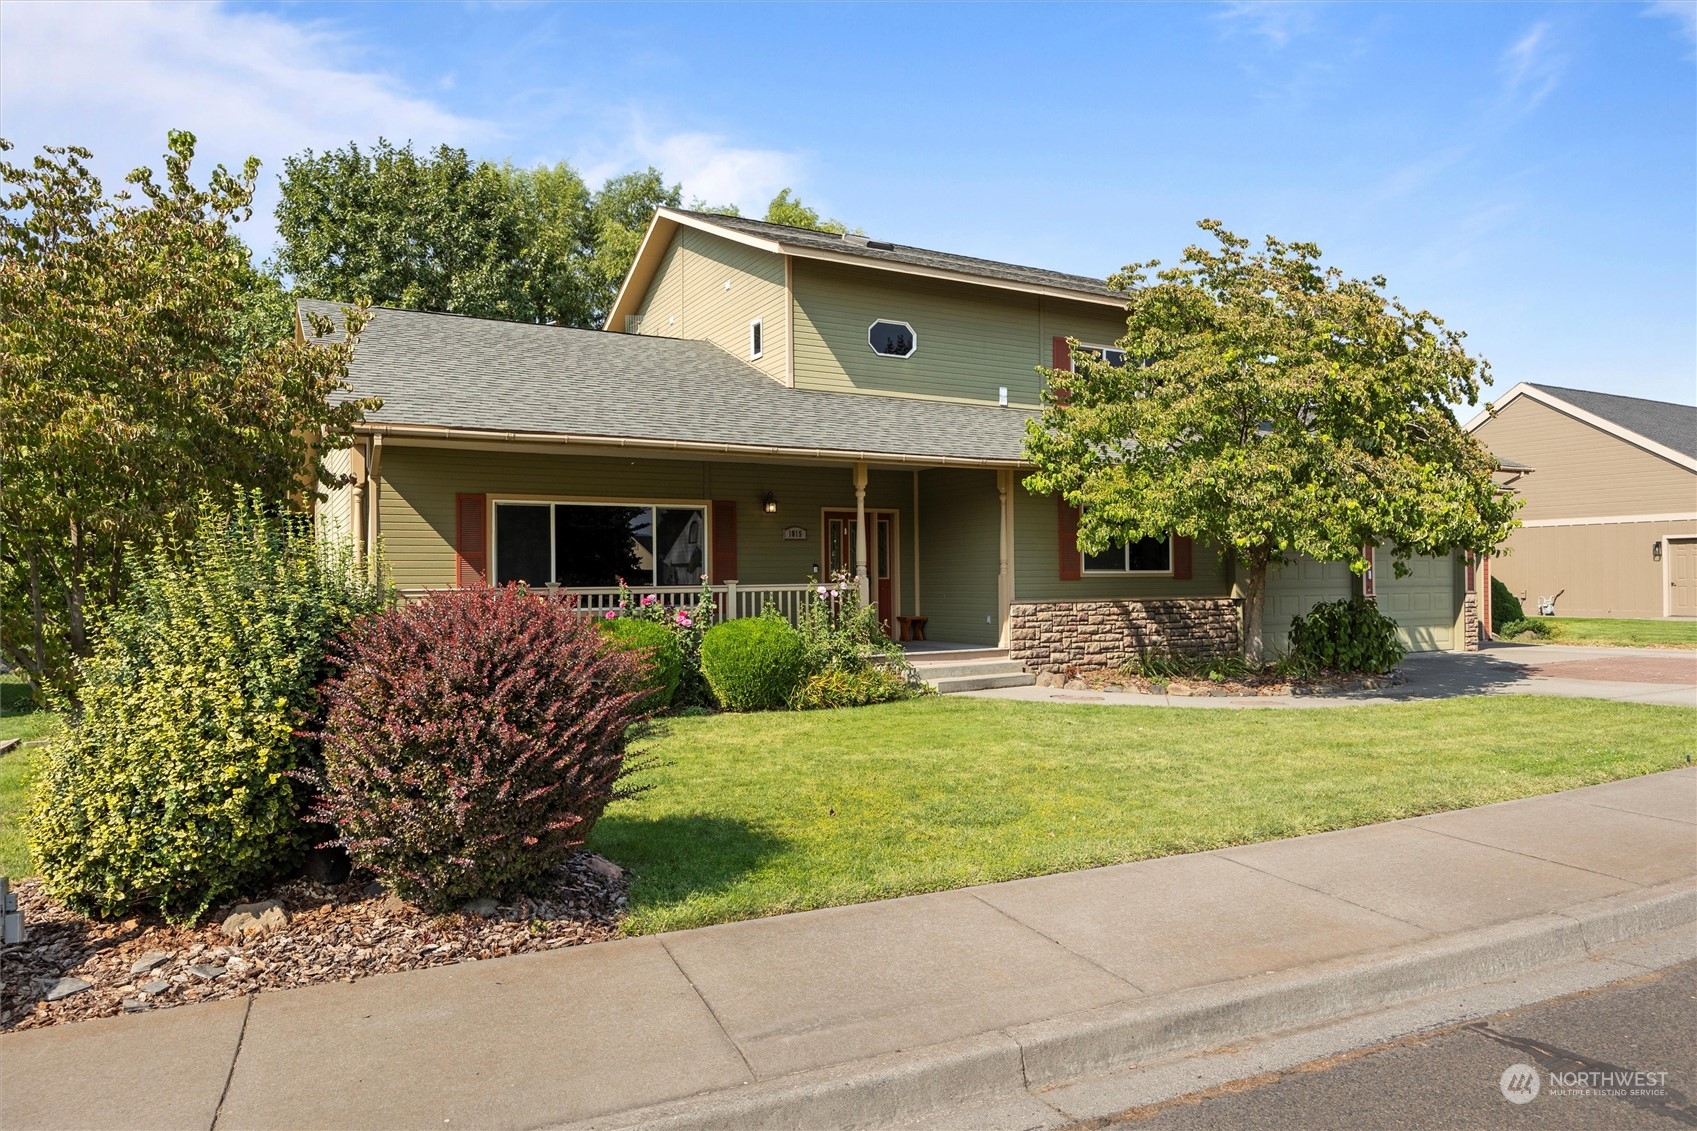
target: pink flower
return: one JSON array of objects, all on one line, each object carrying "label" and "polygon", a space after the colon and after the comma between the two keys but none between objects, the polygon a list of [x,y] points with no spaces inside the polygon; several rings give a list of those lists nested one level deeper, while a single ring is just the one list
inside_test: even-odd
[{"label": "pink flower", "polygon": [[605,612],[604,617],[609,620],[618,618],[618,614],[617,610],[609,610]]},{"label": "pink flower", "polygon": [[824,585],[817,586],[817,592],[818,596],[823,597],[827,596],[829,592],[828,588]]},{"label": "pink flower", "polygon": [[657,595],[651,594],[645,595],[641,598],[640,604],[645,607],[655,603],[658,599]]},{"label": "pink flower", "polygon": [[692,626],[692,622],[688,614],[680,610],[675,615],[675,621],[678,626],[687,628]]}]

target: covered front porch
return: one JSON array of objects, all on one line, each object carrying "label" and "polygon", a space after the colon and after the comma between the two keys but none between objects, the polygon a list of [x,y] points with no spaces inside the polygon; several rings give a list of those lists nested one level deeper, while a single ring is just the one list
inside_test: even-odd
[{"label": "covered front porch", "polygon": [[611,609],[624,593],[652,597],[670,607],[693,607],[706,584],[721,619],[755,616],[770,608],[793,621],[833,576],[859,586],[895,638],[923,631],[922,646],[953,642],[964,648],[1005,647],[1013,588],[1013,498],[1017,489],[1015,467],[961,466],[933,461],[750,458],[694,452],[659,455],[529,443],[473,444],[389,433],[367,436],[348,456],[354,484],[328,503],[325,512],[342,517],[366,555],[376,547],[403,596],[454,586],[518,582],[574,599],[587,610]]}]

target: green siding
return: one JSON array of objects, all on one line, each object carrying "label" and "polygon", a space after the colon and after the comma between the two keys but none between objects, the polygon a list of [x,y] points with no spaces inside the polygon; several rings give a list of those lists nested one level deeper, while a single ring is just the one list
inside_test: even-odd
[{"label": "green siding", "polygon": [[[678,229],[639,309],[643,334],[708,340],[778,380],[787,380],[788,352],[783,258],[687,227]],[[750,361],[748,347],[749,324],[757,318],[762,320],[763,349],[761,358]]]},{"label": "green siding", "polygon": [[927,636],[933,640],[995,646],[999,638],[997,581],[999,570],[999,506],[995,471],[963,469],[932,469],[919,472],[920,494],[919,514],[922,611],[928,619]]},{"label": "green siding", "polygon": [[1058,512],[1054,497],[1034,495],[1022,486],[1015,488],[1015,600],[1072,600],[1145,598],[1220,597],[1231,595],[1232,587],[1230,567],[1212,547],[1200,543],[1193,547],[1193,576],[1188,581],[1162,577],[1086,575],[1078,581],[1060,580]]},{"label": "green siding", "polygon": [[[560,456],[504,451],[479,451],[386,445],[382,462],[381,522],[383,549],[397,585],[407,589],[451,586],[454,581],[454,501],[456,493],[483,493],[497,498],[537,496],[637,502],[700,502],[730,499],[738,504],[738,580],[747,583],[801,583],[822,559],[821,509],[855,509],[851,470],[847,466],[756,464],[586,456]],[[867,507],[897,511],[899,591],[903,613],[911,610],[912,554],[911,538],[912,478],[907,471],[872,471],[867,492]],[[806,541],[783,541],[782,530],[797,525],[809,532]],[[762,512],[759,500],[771,490],[780,504],[776,515]]]},{"label": "green siding", "polygon": [[[1011,405],[1038,405],[1041,382],[1034,368],[1052,364],[1052,337],[1070,335],[1091,341],[1112,341],[1124,334],[1124,316],[1107,308],[878,270],[795,259],[792,270],[796,385],[809,388],[929,397],[996,403],[999,387],[1007,386]],[[867,341],[867,329],[877,319],[894,319],[913,325],[918,351],[904,360],[874,354]]]}]

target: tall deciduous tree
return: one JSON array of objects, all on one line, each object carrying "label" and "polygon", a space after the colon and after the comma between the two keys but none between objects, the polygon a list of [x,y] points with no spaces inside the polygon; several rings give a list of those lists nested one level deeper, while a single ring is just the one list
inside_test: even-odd
[{"label": "tall deciduous tree", "polygon": [[764,218],[766,222],[833,233],[841,235],[848,231],[847,225],[836,219],[822,220],[816,210],[805,205],[797,198],[792,195],[792,189],[786,187],[771,200]]},{"label": "tall deciduous tree", "polygon": [[1385,294],[1385,279],[1358,280],[1321,265],[1317,246],[1269,239],[1259,253],[1215,221],[1202,221],[1219,247],[1190,246],[1178,266],[1147,276],[1158,263],[1132,264],[1111,281],[1128,296],[1124,365],[1075,349],[1073,371],[1049,371],[1044,413],[1028,427],[1027,454],[1039,470],[1025,481],[1034,491],[1057,492],[1082,509],[1078,541],[1089,552],[1121,541],[1174,533],[1209,541],[1236,555],[1245,594],[1244,647],[1250,658],[1261,659],[1267,570],[1297,553],[1366,569],[1365,545],[1385,546],[1400,577],[1410,556],[1493,551],[1513,527],[1516,504],[1494,488],[1495,459],[1458,425],[1451,404],[1476,404],[1489,366],[1463,350],[1463,334]]},{"label": "tall deciduous tree", "polygon": [[[329,399],[344,387],[351,341],[319,346],[295,339],[277,283],[257,273],[230,225],[247,217],[258,163],[251,159],[237,175],[218,166],[205,188],[190,180],[194,136],[172,131],[162,184],[144,167],[127,178],[139,194],[106,195],[82,148],[49,148],[28,166],[0,163],[0,404],[5,525],[0,557],[0,635],[6,660],[40,685],[68,688],[73,658],[89,653],[93,610],[116,599],[129,579],[129,545],[147,547],[167,532],[191,529],[200,492],[226,493],[232,484],[280,500],[333,482],[314,453],[349,442],[351,426],[372,402]],[[351,310],[350,327],[356,336],[364,314]]]},{"label": "tall deciduous tree", "polygon": [[309,150],[286,160],[277,217],[282,246],[278,264],[304,293],[335,300],[364,295],[382,305],[593,328],[601,325],[657,207],[680,205],[680,191],[653,168],[612,177],[593,193],[568,163],[524,169],[471,159],[464,150],[443,145],[423,156],[381,140],[367,152],[355,144],[318,155]]}]

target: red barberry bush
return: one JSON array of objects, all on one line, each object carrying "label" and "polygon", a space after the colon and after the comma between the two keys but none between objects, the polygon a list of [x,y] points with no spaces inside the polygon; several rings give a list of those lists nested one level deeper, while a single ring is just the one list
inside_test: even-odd
[{"label": "red barberry bush", "polygon": [[474,897],[506,898],[531,888],[584,842],[608,802],[627,793],[617,784],[626,767],[626,742],[643,715],[648,672],[630,651],[608,648],[594,622],[563,603],[512,587],[440,592],[361,622],[340,644],[341,671],[323,687],[328,709],[323,745],[324,765],[315,819],[334,825],[354,860],[375,870],[400,897],[445,910]]}]

